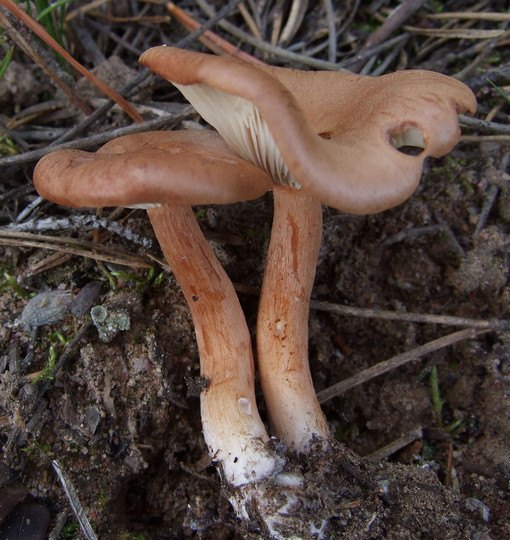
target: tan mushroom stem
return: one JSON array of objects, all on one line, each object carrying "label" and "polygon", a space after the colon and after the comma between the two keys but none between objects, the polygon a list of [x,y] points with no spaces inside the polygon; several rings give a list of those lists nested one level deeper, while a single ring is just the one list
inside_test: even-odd
[{"label": "tan mushroom stem", "polygon": [[108,143],[94,153],[72,150],[62,150],[45,156],[34,169],[34,182],[39,193],[51,200],[74,207],[92,206],[131,205],[146,207],[162,249],[187,299],[193,316],[200,355],[201,375],[210,382],[201,399],[204,435],[212,458],[218,462],[228,485],[239,486],[257,481],[280,471],[283,461],[268,444],[268,436],[257,410],[254,391],[254,364],[249,332],[233,285],[208,245],[191,210],[191,204],[230,203],[259,196],[270,188],[270,180],[264,171],[241,159],[230,150],[218,134],[210,131],[162,132],[143,133],[119,138]]},{"label": "tan mushroom stem", "polygon": [[274,216],[271,237],[259,306],[257,325],[257,356],[261,382],[273,430],[285,443],[289,450],[300,453],[308,451],[313,438],[324,441],[330,439],[330,432],[316,396],[309,367],[308,350],[308,322],[310,297],[314,280],[316,263],[321,242],[322,209],[319,201],[303,192],[284,186],[273,186]]},{"label": "tan mushroom stem", "polygon": [[188,302],[193,318],[200,357],[201,376],[208,381],[208,388],[201,393],[202,420],[204,436],[212,458],[220,463],[224,475],[229,484],[236,486],[262,479],[276,472],[282,462],[268,446],[268,437],[257,410],[254,391],[254,365],[249,331],[233,285],[207,243],[189,206],[171,205],[147,210],[162,250]]}]

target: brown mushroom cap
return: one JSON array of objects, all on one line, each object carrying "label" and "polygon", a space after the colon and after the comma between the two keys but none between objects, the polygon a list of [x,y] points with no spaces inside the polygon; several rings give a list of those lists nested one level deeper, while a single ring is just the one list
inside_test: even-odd
[{"label": "brown mushroom cap", "polygon": [[263,170],[239,158],[214,131],[149,132],[125,136],[111,141],[94,153],[76,150],[63,150],[54,152],[42,158],[34,169],[34,183],[37,190],[43,197],[63,205],[77,207],[134,206],[181,203],[194,205],[231,203],[256,198],[271,189],[271,180]]},{"label": "brown mushroom cap", "polygon": [[[473,112],[477,105],[473,93],[462,83],[445,75],[424,71],[406,71],[375,78],[340,72],[307,72],[274,67],[249,65],[233,58],[219,57],[164,46],[151,49],[142,54],[140,62],[179,87],[206,120],[213,124],[236,152],[245,157],[252,155],[251,160],[269,171],[276,181],[288,167],[290,185],[294,180],[313,196],[342,211],[361,214],[377,212],[396,205],[411,195],[418,185],[424,160],[428,156],[438,157],[450,151],[460,138],[457,114],[467,111]],[[236,96],[230,111],[214,111],[218,94],[204,97],[205,106],[200,100],[212,87],[226,96]],[[424,148],[418,156],[407,155],[395,148],[407,144]],[[243,125],[244,133],[232,136],[230,127],[223,126],[226,121]],[[239,109],[243,117],[241,121],[235,118],[235,109]],[[243,100],[253,103],[254,110],[249,110]],[[273,141],[269,141],[263,126],[268,128]],[[279,158],[282,163],[273,164],[270,160]]]}]

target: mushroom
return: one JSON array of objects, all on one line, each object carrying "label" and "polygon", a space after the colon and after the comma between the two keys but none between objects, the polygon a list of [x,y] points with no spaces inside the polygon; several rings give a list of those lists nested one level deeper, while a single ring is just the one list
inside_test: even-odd
[{"label": "mushroom", "polygon": [[[274,432],[290,450],[299,453],[308,451],[314,439],[327,444],[330,436],[326,421],[317,402],[308,364],[307,343],[307,323],[309,304],[321,234],[321,202],[353,215],[376,213],[400,204],[414,192],[420,180],[424,160],[429,156],[438,157],[450,151],[459,139],[458,113],[475,111],[476,101],[471,91],[459,81],[437,73],[419,70],[398,72],[374,78],[343,72],[307,72],[269,66],[251,65],[232,58],[220,57],[163,46],[148,50],[140,57],[140,62],[175,85],[205,120],[215,127],[235,153],[265,170],[272,177],[275,211],[257,322],[257,360],[264,394]],[[418,148],[412,156],[398,149],[405,146]]]},{"label": "mushroom", "polygon": [[267,174],[259,168],[243,160],[230,150],[217,133],[197,130],[176,132],[151,132],[125,136],[107,143],[95,153],[73,150],[56,151],[41,159],[34,170],[34,184],[41,195],[57,203],[74,207],[137,206],[146,208],[162,250],[188,302],[193,318],[200,357],[201,376],[208,381],[208,386],[201,394],[201,410],[204,435],[211,457],[219,463],[222,474],[229,485],[237,487],[260,480],[280,471],[283,461],[272,448],[256,405],[254,389],[254,364],[249,331],[233,285],[211,250],[198,225],[190,204],[230,203],[258,197],[271,187]]}]

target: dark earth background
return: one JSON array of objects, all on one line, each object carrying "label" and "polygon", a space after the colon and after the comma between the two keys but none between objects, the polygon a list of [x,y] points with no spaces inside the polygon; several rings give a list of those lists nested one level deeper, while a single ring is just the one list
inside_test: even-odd
[{"label": "dark earth background", "polygon": [[[457,77],[473,88],[480,104],[474,119],[463,119],[463,138],[454,151],[443,159],[427,161],[420,189],[403,205],[375,216],[355,217],[324,207],[324,236],[312,298],[340,305],[374,309],[373,318],[312,309],[310,316],[310,357],[316,390],[322,390],[373,365],[438,338],[471,327],[458,342],[416,359],[326,401],[322,407],[340,445],[333,457],[310,456],[301,463],[308,479],[324,478],[345,501],[328,534],[330,538],[444,538],[501,539],[510,537],[510,350],[508,252],[510,244],[509,107],[510,64],[507,2],[452,1],[294,2],[306,11],[290,40],[278,42],[278,20],[285,27],[292,2],[253,0],[234,8],[223,20],[254,37],[241,10],[254,14],[260,36],[256,46],[217,23],[212,30],[242,50],[275,65],[310,70],[306,58],[338,62],[345,68],[374,75],[405,68],[426,68]],[[14,29],[1,35],[4,55],[14,46],[12,60],[0,83],[0,446],[0,539],[24,511],[43,539],[45,527],[52,538],[84,538],[67,496],[74,492],[99,539],[257,538],[258,532],[239,524],[221,493],[219,478],[207,455],[200,424],[198,355],[188,308],[173,276],[165,267],[145,211],[123,209],[75,210],[39,200],[30,180],[37,157],[32,154],[87,118],[18,45],[16,31],[94,111],[107,99],[33,37],[27,29],[0,7]],[[136,58],[148,47],[163,43],[176,44],[188,34],[160,2],[116,1],[97,4],[76,1],[68,5],[63,39],[69,53],[119,91],[140,71]],[[268,194],[254,202],[196,209],[197,218],[236,287],[252,332],[272,219],[272,197]],[[151,76],[138,85],[129,99],[147,121],[159,122],[158,129],[196,127],[200,120],[170,84]],[[90,151],[112,137],[111,130],[133,124],[117,105],[71,139]],[[384,319],[384,310],[469,318],[461,325]],[[202,24],[209,19],[198,1],[175,2]],[[92,305],[106,308],[111,329],[93,325],[89,312]],[[70,481],[65,487],[54,470],[57,461]],[[364,530],[356,525],[369,514],[374,525]],[[95,260],[92,241],[101,246],[104,260]],[[195,50],[207,50],[195,38],[185,46]],[[470,18],[435,15],[449,12],[474,15]],[[225,4],[209,2],[216,11]],[[286,50],[302,56],[283,57]],[[85,139],[102,134],[105,140]]]}]

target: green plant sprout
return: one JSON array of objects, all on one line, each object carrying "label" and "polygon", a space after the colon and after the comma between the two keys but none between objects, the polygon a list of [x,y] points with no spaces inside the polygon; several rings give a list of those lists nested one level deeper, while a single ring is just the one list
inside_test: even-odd
[{"label": "green plant sprout", "polygon": [[48,0],[34,0],[35,8],[35,12],[32,7],[32,2],[27,2],[26,5],[27,13],[44,27],[47,31],[60,45],[64,46],[64,30],[67,11],[67,5],[75,0],[60,0],[53,3]]},{"label": "green plant sprout", "polygon": [[492,87],[508,102],[506,103],[510,103],[510,97],[504,90],[489,79],[487,79],[487,80]]},{"label": "green plant sprout", "polygon": [[147,288],[155,288],[159,287],[164,277],[163,271],[156,275],[155,267],[151,267],[146,275],[141,275],[123,271],[119,270],[111,272],[111,275],[116,278],[125,281],[129,281],[133,282],[138,283],[137,289],[140,291]]},{"label": "green plant sprout", "polygon": [[199,220],[206,216],[206,209],[202,208],[200,208],[195,211],[195,216],[197,220]]},{"label": "green plant sprout", "polygon": [[49,337],[52,342],[54,342],[58,341],[59,343],[64,345],[72,341],[73,337],[74,336],[67,337],[67,338],[60,332],[56,331],[51,333]]},{"label": "green plant sprout", "polygon": [[35,384],[40,382],[49,380],[53,380],[54,378],[52,371],[56,363],[57,357],[57,351],[56,353],[57,344],[53,342],[50,346],[49,351],[48,360],[46,364],[37,377],[33,382]]},{"label": "green plant sprout", "polygon": [[[0,80],[1,80],[12,58],[14,50],[14,47],[9,47],[2,60],[0,63]],[[1,43],[3,44],[5,41],[5,39],[2,39]]]},{"label": "green plant sprout", "polygon": [[72,540],[78,537],[79,529],[79,523],[77,522],[73,522],[64,526],[59,536],[59,540]]},{"label": "green plant sprout", "polygon": [[438,371],[436,365],[431,369],[429,383],[430,385],[432,402],[433,408],[440,422],[442,417],[442,411],[445,401],[441,398],[438,379]]},{"label": "green plant sprout", "polygon": [[[33,0],[35,1],[25,3],[27,13],[35,20],[41,24],[45,29],[61,46],[65,47],[65,23],[67,12],[67,4],[76,0],[58,0],[56,3],[49,0]],[[0,63],[0,80],[1,80],[10,63],[14,51],[14,47],[10,47]],[[59,61],[62,65],[66,65],[63,59],[58,56]],[[3,33],[3,29],[0,28],[0,37]],[[0,43],[1,44],[5,43],[5,37]],[[36,6],[34,10],[32,3]],[[15,0],[18,4],[21,2]]]},{"label": "green plant sprout", "polygon": [[[14,142],[12,139],[6,136],[0,136],[0,156],[11,156],[19,153]],[[0,74],[0,80],[2,75]],[[1,67],[0,70],[1,72]]]},{"label": "green plant sprout", "polygon": [[41,453],[45,458],[48,458],[51,452],[51,448],[50,444],[46,443],[42,444],[35,440],[28,440],[27,445],[21,449],[25,454],[30,455],[37,453]]},{"label": "green plant sprout", "polygon": [[52,372],[53,368],[55,367],[58,356],[57,349],[60,345],[65,345],[71,341],[74,337],[73,335],[66,337],[60,332],[56,331],[49,334],[49,341],[51,342],[48,353],[48,361],[38,376],[34,379],[33,383],[35,384],[40,382],[54,379]]},{"label": "green plant sprout", "polygon": [[34,295],[21,287],[14,276],[13,276],[5,270],[0,268],[0,293],[3,293],[9,290],[13,291],[16,295],[22,298],[28,298]]},{"label": "green plant sprout", "polygon": [[461,419],[454,420],[446,426],[443,421],[443,409],[445,402],[441,397],[438,376],[438,371],[435,365],[430,372],[429,381],[431,391],[432,405],[439,422],[443,429],[454,437],[463,428],[464,423]]}]

